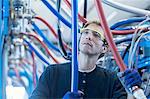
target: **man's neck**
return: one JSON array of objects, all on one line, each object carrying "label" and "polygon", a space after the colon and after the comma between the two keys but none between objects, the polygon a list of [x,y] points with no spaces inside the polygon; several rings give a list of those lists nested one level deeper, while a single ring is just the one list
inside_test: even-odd
[{"label": "man's neck", "polygon": [[95,55],[96,56],[91,56],[81,53],[80,53],[78,58],[79,70],[81,72],[89,72],[93,71],[96,67],[97,58],[99,58]]}]

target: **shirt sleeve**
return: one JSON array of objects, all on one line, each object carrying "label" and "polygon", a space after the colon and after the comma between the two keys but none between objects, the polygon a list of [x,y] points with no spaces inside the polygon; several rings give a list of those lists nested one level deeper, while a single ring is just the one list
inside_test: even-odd
[{"label": "shirt sleeve", "polygon": [[113,98],[118,99],[127,99],[127,92],[126,92],[124,87],[122,85],[117,76],[115,75],[114,79],[113,77],[114,81],[113,92]]},{"label": "shirt sleeve", "polygon": [[48,86],[50,83],[49,84],[50,80],[50,68],[48,67],[42,74],[40,77],[37,87],[35,89],[29,99],[48,99],[49,95],[50,91],[49,93],[50,89],[49,91],[49,86]]}]

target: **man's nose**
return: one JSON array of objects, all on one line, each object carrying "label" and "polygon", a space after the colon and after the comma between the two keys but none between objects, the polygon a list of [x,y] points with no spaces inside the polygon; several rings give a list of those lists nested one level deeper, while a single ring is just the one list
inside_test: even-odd
[{"label": "man's nose", "polygon": [[88,33],[86,36],[86,39],[91,40],[92,38],[92,33]]}]

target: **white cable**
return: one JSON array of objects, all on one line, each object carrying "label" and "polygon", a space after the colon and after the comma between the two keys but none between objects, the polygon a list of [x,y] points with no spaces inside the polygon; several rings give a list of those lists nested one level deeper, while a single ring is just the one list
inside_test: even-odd
[{"label": "white cable", "polygon": [[40,40],[43,41],[43,38],[36,34],[34,32],[31,28],[31,25],[27,25],[26,28],[29,32],[27,33],[30,34],[37,35]]},{"label": "white cable", "polygon": [[133,92],[133,96],[137,99],[147,99],[142,89],[137,89],[137,90]]},{"label": "white cable", "polygon": [[135,63],[133,62],[134,60],[133,61],[134,55],[136,51],[136,47],[137,49],[138,44],[143,36],[149,33],[150,33],[150,31],[147,32],[142,34],[141,35],[135,43],[134,47],[131,54],[129,64],[129,68],[132,68],[132,63]]},{"label": "white cable", "polygon": [[150,11],[141,9],[139,8],[134,7],[126,5],[116,2],[112,0],[102,0],[103,2],[104,3],[115,8],[125,11],[136,14],[143,15],[150,15]]},{"label": "white cable", "polygon": [[[131,47],[130,46],[129,57],[132,51],[134,43],[136,40],[138,36],[138,34],[140,34],[142,30],[139,31],[139,27],[146,22],[150,20],[148,17],[147,19],[139,23],[134,33],[133,37],[132,37]],[[138,31],[139,31],[139,32]],[[138,33],[137,33],[138,32]]]},{"label": "white cable", "polygon": [[34,48],[35,48],[38,53],[50,64],[51,64],[49,58],[43,54],[43,53],[35,44],[31,43],[31,44],[33,47]]},{"label": "white cable", "polygon": [[[137,26],[137,29],[135,31],[132,38],[132,37],[131,46],[129,50],[128,61],[130,63],[130,61],[132,61],[131,57],[130,57],[133,49],[134,44],[137,38],[140,34],[142,32],[142,30],[139,30],[139,28],[142,24],[150,20],[149,16],[148,18],[140,23],[139,23],[139,25]],[[129,67],[131,67],[130,64]],[[139,33],[138,30],[139,30]],[[138,32],[138,33],[137,32]]]},{"label": "white cable", "polygon": [[[30,43],[35,50],[36,48],[36,50],[41,56],[42,57],[48,62],[48,64],[51,64],[50,61],[47,56],[44,55],[42,51],[41,53],[41,51],[36,45],[31,42]],[[45,64],[44,61],[43,64]],[[27,38],[26,40],[28,41]],[[47,66],[47,64],[45,65]]]},{"label": "white cable", "polygon": [[133,48],[131,52],[131,55],[129,57],[129,68],[133,67],[132,66],[134,54],[136,51],[136,49],[140,40],[145,34],[149,33],[149,31],[141,35],[135,43]]}]

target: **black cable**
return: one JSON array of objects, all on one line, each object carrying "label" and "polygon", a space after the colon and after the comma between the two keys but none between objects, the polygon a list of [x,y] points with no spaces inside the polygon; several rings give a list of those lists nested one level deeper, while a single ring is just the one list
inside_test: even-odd
[{"label": "black cable", "polygon": [[[84,6],[83,17],[86,18],[87,16],[87,0],[84,0]],[[83,27],[84,25],[86,23],[83,23]]]},{"label": "black cable", "polygon": [[[60,20],[58,19],[57,27],[57,31],[58,35],[59,45],[61,49],[62,53],[62,55],[65,59],[70,60],[71,59],[68,55],[63,45],[62,36],[61,35],[60,24]],[[58,12],[60,12],[61,0],[57,0],[57,8]]]},{"label": "black cable", "polygon": [[122,56],[123,61],[125,57],[125,56],[127,53],[128,51],[129,53],[129,48],[131,47],[131,43],[130,43],[125,50]]},{"label": "black cable", "polygon": [[114,43],[117,45],[121,43],[130,41],[131,43],[132,39],[133,38],[130,38],[128,39],[117,41]]},{"label": "black cable", "polygon": [[[57,11],[60,12],[61,0],[57,0]],[[58,20],[59,22],[59,19]]]}]

